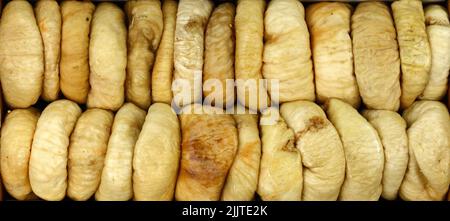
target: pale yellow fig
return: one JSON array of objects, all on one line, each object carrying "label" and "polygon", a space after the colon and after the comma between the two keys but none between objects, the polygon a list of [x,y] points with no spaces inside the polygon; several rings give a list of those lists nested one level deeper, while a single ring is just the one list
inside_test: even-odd
[{"label": "pale yellow fig", "polygon": [[260,163],[261,153],[261,143],[259,135],[258,122],[258,114],[240,114],[238,113],[233,115],[238,131],[238,149],[235,158],[228,174],[226,182],[222,192],[221,200],[226,201],[249,201],[253,199],[257,188]]},{"label": "pale yellow fig", "polygon": [[1,165],[0,165],[2,178],[6,191],[13,197],[18,200],[25,200],[29,198],[32,193],[28,172],[29,170],[29,162],[32,142],[37,123],[39,116],[39,112],[33,108],[29,108],[27,109],[16,109],[7,114],[7,115],[1,129],[1,146],[0,151],[1,161]]},{"label": "pale yellow fig", "polygon": [[425,20],[422,2],[418,0],[400,0],[392,3],[391,7],[392,9],[395,25],[397,31],[402,73],[401,82],[402,93],[401,94],[401,108],[404,109],[408,108],[415,100],[418,96],[422,94],[429,80],[429,75],[431,63],[431,51],[425,26]]},{"label": "pale yellow fig", "polygon": [[141,130],[136,142],[133,159],[133,183],[134,199],[140,201],[169,201],[173,199],[178,171],[178,167],[180,155],[180,129],[178,119],[175,113],[169,105],[164,103],[154,103],[149,109]]},{"label": "pale yellow fig", "polygon": [[44,75],[44,49],[41,37],[31,4],[27,1],[10,1],[3,10],[0,22],[0,76],[3,95],[7,104],[13,108],[26,108],[36,103],[42,91],[42,83]]},{"label": "pale yellow fig", "polygon": [[431,67],[429,80],[422,94],[419,98],[425,100],[441,100],[446,95],[449,71],[450,69],[450,26],[447,11],[442,6],[436,5],[430,5],[425,10],[425,15],[427,27],[427,31],[429,42],[431,49]]},{"label": "pale yellow fig", "polygon": [[143,124],[144,122],[146,112],[135,105],[131,103],[126,103],[118,111],[115,116],[111,131],[104,163],[100,184],[95,195],[95,199],[99,201],[125,201],[131,199],[133,195],[132,176],[132,165],[134,148]]},{"label": "pale yellow fig", "polygon": [[94,13],[92,21],[91,32],[89,46],[89,55],[90,73],[89,77],[90,87],[87,103],[88,108],[101,108],[116,111],[121,107],[124,101],[124,84],[126,76],[127,54],[127,47],[126,43],[127,37],[127,30],[125,24],[124,13],[118,6],[110,2],[102,2],[97,7]]},{"label": "pale yellow fig", "polygon": [[402,117],[396,112],[384,110],[364,110],[362,114],[377,131],[383,146],[385,159],[382,182],[382,198],[389,200],[395,200],[397,197],[399,189],[405,174],[408,163],[408,138],[406,132],[406,123]]},{"label": "pale yellow fig", "polygon": [[169,104],[171,104],[172,98],[172,80],[174,65],[173,53],[174,47],[174,36],[177,13],[178,2],[174,0],[163,0],[162,6],[163,18],[163,31],[161,40],[158,49],[152,72],[151,88],[152,92],[152,98],[153,102],[159,102]]},{"label": "pale yellow fig", "polygon": [[128,47],[127,72],[125,87],[126,99],[127,101],[132,102],[143,109],[148,109],[151,103],[151,71],[152,69],[156,51],[160,42],[163,29],[163,17],[160,0],[130,0],[125,3],[125,9],[128,19],[128,37],[127,41]]},{"label": "pale yellow fig", "polygon": [[339,200],[349,201],[357,200],[370,201],[374,201],[378,200],[382,192],[382,180],[384,164],[384,156],[382,144],[377,132],[365,118],[359,114],[357,110],[350,105],[338,99],[332,98],[326,104],[326,110],[328,118],[333,124],[337,130],[341,139],[343,145],[346,162],[346,174],[344,182],[339,195]]},{"label": "pale yellow fig", "polygon": [[57,201],[65,198],[67,186],[67,169],[68,149],[70,141],[69,137],[81,112],[80,107],[74,102],[67,100],[58,100],[49,104],[43,111],[38,120],[33,140],[29,165],[29,177],[32,190],[36,195],[42,199],[52,201]]},{"label": "pale yellow fig", "polygon": [[35,6],[35,14],[38,26],[39,26],[44,48],[44,77],[41,97],[47,101],[53,101],[59,98],[59,72],[61,37],[61,29],[62,21],[60,8],[57,1],[49,0],[39,0]]},{"label": "pale yellow fig", "polygon": [[176,85],[172,86],[173,95],[175,100],[175,104],[180,107],[201,101],[202,97],[202,78],[204,51],[204,35],[209,17],[212,10],[213,4],[211,0],[180,0],[178,6],[174,42],[174,80]]},{"label": "pale yellow fig", "polygon": [[237,98],[240,104],[242,104],[252,110],[260,110],[268,106],[269,98],[265,85],[260,82],[260,79],[263,79],[262,73],[264,42],[263,43],[264,31],[264,14],[266,3],[264,0],[238,0],[237,4],[235,22],[236,43],[235,60],[235,75],[237,90]]},{"label": "pale yellow fig", "polygon": [[216,7],[211,16],[206,30],[205,41],[205,53],[203,79],[203,95],[205,98],[205,103],[212,104],[217,107],[228,107],[234,105],[234,81],[234,61],[235,39],[234,29],[235,7],[232,3],[225,3]]},{"label": "pale yellow fig", "polygon": [[60,88],[65,97],[78,103],[82,104],[86,103],[89,90],[89,42],[90,30],[93,13],[95,9],[95,5],[89,1],[63,1],[61,4],[62,24],[61,39],[60,77]]},{"label": "pale yellow fig", "polygon": [[437,101],[417,101],[406,110],[404,111],[403,116],[407,123],[408,127],[407,132],[409,144],[409,161],[407,171],[399,192],[400,196],[403,200],[444,200],[449,187],[450,177],[450,120],[448,111],[444,104]]},{"label": "pale yellow fig", "polygon": [[181,148],[181,156],[180,167],[176,186],[175,199],[181,201],[216,201],[220,199],[221,192],[226,180],[228,172],[233,162],[238,146],[238,133],[235,122],[232,116],[228,114],[223,114],[221,109],[216,108],[199,104],[193,104],[183,108],[180,117],[182,137]]},{"label": "pale yellow fig", "polygon": [[396,32],[389,8],[383,2],[363,2],[358,4],[352,17],[351,32],[352,37],[354,61],[355,73],[360,94],[363,102],[368,109],[379,109],[397,111],[400,105],[400,98],[401,94],[400,83],[400,61],[396,36]]},{"label": "pale yellow fig", "polygon": [[360,105],[360,99],[358,87],[354,73],[353,62],[352,41],[350,35],[350,20],[352,12],[351,6],[347,4],[335,2],[322,2],[308,6],[306,10],[306,21],[308,25],[311,37],[311,46],[314,65],[315,81],[315,86],[318,102],[323,103],[328,99],[332,97],[342,99],[356,108]]},{"label": "pale yellow fig", "polygon": [[308,28],[305,21],[305,15],[304,8],[300,1],[296,0],[284,0],[282,1],[271,1],[266,9],[264,20],[264,44],[263,63],[262,73],[265,79],[278,80],[279,82],[278,88],[273,88],[271,84],[268,85],[268,91],[273,101],[276,92],[279,97],[279,103],[298,100],[315,100],[314,76],[311,58],[310,39]]},{"label": "pale yellow fig", "polygon": [[90,199],[97,189],[99,185],[109,138],[114,115],[111,111],[93,108],[85,111],[79,118],[70,139],[68,159],[68,185],[67,194],[69,198],[78,201],[84,201]]},{"label": "pale yellow fig", "polygon": [[281,115],[285,120],[287,125],[292,128],[295,134],[295,145],[301,154],[303,167],[303,187],[302,200],[307,201],[334,201],[338,198],[345,176],[345,161],[344,150],[339,135],[334,127],[327,118],[325,112],[315,103],[308,101],[296,101],[282,104],[280,110]]},{"label": "pale yellow fig", "polygon": [[[260,124],[262,147],[262,154],[260,166],[260,171],[257,192],[263,201],[300,201],[302,198],[303,178],[302,171],[302,160],[300,151],[295,146],[295,135],[293,130],[289,128],[277,109],[272,107],[262,112]],[[273,117],[275,122],[266,122]]]}]

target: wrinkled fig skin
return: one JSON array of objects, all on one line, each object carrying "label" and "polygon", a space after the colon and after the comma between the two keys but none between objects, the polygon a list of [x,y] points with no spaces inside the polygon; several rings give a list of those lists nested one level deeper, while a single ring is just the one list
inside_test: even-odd
[{"label": "wrinkled fig skin", "polygon": [[361,113],[377,131],[383,145],[385,158],[382,183],[382,198],[389,200],[395,200],[397,197],[399,189],[405,174],[408,163],[408,138],[406,132],[406,123],[402,117],[396,112],[383,110],[365,110]]},{"label": "wrinkled fig skin", "polygon": [[450,26],[448,16],[446,9],[438,5],[431,5],[424,9],[427,27],[427,32],[431,50],[431,61],[430,78],[422,94],[419,98],[425,100],[440,100],[445,96],[447,89],[448,78],[450,67]]},{"label": "wrinkled fig skin", "polygon": [[[234,105],[234,84],[226,84],[227,79],[234,80],[234,60],[235,38],[234,29],[235,7],[232,3],[225,3],[216,7],[211,16],[207,27],[205,39],[205,60],[203,76],[203,80],[204,84],[203,93],[206,102],[217,107],[228,107]],[[214,88],[215,83],[214,82],[221,83],[221,89],[217,88]],[[212,79],[213,83],[211,86],[207,86]],[[207,84],[204,83],[209,80]]]},{"label": "wrinkled fig skin", "polygon": [[69,198],[78,201],[85,201],[91,198],[97,189],[99,185],[109,138],[114,115],[111,111],[93,108],[85,111],[79,118],[70,139],[68,159],[68,185],[67,194]]},{"label": "wrinkled fig skin", "polygon": [[143,125],[142,130],[138,137],[134,151],[133,162],[133,178],[134,200],[141,201],[168,201],[173,200],[176,181],[177,183],[178,168],[180,156],[180,126],[177,116],[173,110],[168,104],[162,103],[154,103],[149,109]]},{"label": "wrinkled fig skin", "polygon": [[158,49],[152,72],[151,88],[152,92],[152,98],[153,102],[158,102],[162,103],[171,104],[172,100],[172,88],[171,90],[174,63],[173,54],[174,47],[173,45],[178,3],[176,0],[164,0],[162,4],[163,22],[164,23],[162,37]]},{"label": "wrinkled fig skin", "polygon": [[[237,4],[235,22],[236,37],[235,72],[235,79],[239,81],[239,80],[244,82],[237,85],[236,91],[239,103],[242,104],[252,110],[260,110],[266,106],[264,105],[269,103],[269,97],[266,88],[258,81],[263,78],[262,73],[264,42],[263,43],[264,31],[264,13],[266,4],[264,0],[238,0]],[[245,83],[251,84],[254,83],[254,87],[250,86],[246,87]],[[252,100],[250,100],[249,96],[253,96]]]},{"label": "wrinkled fig skin", "polygon": [[[294,0],[286,0],[284,1],[271,1],[269,4],[265,13],[264,24],[264,34],[265,44],[264,42],[263,65],[262,71],[265,79],[275,79],[279,80],[279,103],[297,100],[306,100],[315,101],[314,76],[311,58],[310,42],[308,29],[305,20],[304,8],[300,1]],[[273,98],[272,89],[269,84],[269,93]]]},{"label": "wrinkled fig skin", "polygon": [[41,36],[39,31],[31,4],[26,1],[11,1],[5,7],[1,15],[0,28],[0,75],[3,94],[6,103],[13,108],[27,108],[37,102],[42,90],[42,83],[44,75],[44,50]]},{"label": "wrinkled fig skin", "polygon": [[360,2],[357,6],[351,20],[353,50],[355,73],[361,97],[366,107],[370,109],[379,109],[397,111],[400,105],[400,98],[401,94],[400,83],[400,62],[397,42],[396,37],[396,32],[389,8],[383,2]]},{"label": "wrinkled fig skin", "polygon": [[309,6],[306,10],[306,19],[309,29],[311,37],[311,45],[313,54],[316,94],[317,92],[317,99],[320,103],[324,103],[327,99],[333,97],[342,99],[356,108],[361,104],[358,87],[354,73],[353,66],[352,40],[350,36],[350,20],[352,12],[351,6],[347,4],[335,2],[321,2]]},{"label": "wrinkled fig skin", "polygon": [[98,201],[126,201],[131,199],[133,195],[132,178],[132,166],[134,147],[144,122],[146,112],[142,110],[132,103],[125,103],[116,114],[113,123],[109,140],[103,169],[100,184],[95,195],[95,199]]},{"label": "wrinkled fig skin", "polygon": [[36,3],[35,10],[35,14],[42,38],[44,49],[44,59],[45,63],[44,70],[44,77],[41,97],[47,101],[53,101],[59,98],[59,65],[60,59],[61,25],[62,21],[60,8],[57,1],[50,0],[40,0]]},{"label": "wrinkled fig skin", "polygon": [[399,49],[401,61],[402,79],[401,85],[402,89],[401,100],[401,108],[405,109],[409,107],[419,95],[421,95],[425,88],[429,79],[429,74],[431,63],[431,50],[426,31],[424,13],[421,1],[415,0],[400,0],[392,3],[391,6],[397,32]]},{"label": "wrinkled fig skin", "polygon": [[293,129],[295,136],[295,143],[302,156],[303,170],[303,187],[302,200],[307,201],[333,201],[337,200],[343,182],[345,177],[345,159],[343,147],[338,133],[326,116],[323,110],[315,103],[308,101],[296,101],[282,104],[280,111],[281,115],[285,120],[288,126]]},{"label": "wrinkled fig skin", "polygon": [[69,139],[76,122],[81,113],[80,107],[74,102],[67,100],[58,100],[49,104],[43,111],[38,120],[33,140],[29,166],[29,173],[30,183],[33,191],[39,198],[50,201],[58,201],[65,198],[67,186],[67,166]]},{"label": "wrinkled fig skin", "polygon": [[1,129],[1,146],[0,151],[1,161],[1,165],[0,165],[2,178],[6,191],[13,197],[18,200],[25,200],[29,198],[32,193],[28,174],[29,168],[29,162],[32,142],[38,118],[40,113],[35,108],[30,108],[26,109],[16,109],[10,112],[6,117]]},{"label": "wrinkled fig skin", "polygon": [[63,1],[61,4],[62,24],[61,39],[60,77],[60,88],[65,97],[80,104],[86,103],[89,90],[89,75],[90,71],[89,66],[89,37],[92,18],[95,8],[94,4],[88,1]]},{"label": "wrinkled fig skin", "polygon": [[409,144],[409,162],[407,171],[399,192],[400,196],[403,200],[444,200],[449,187],[450,175],[450,120],[448,110],[443,104],[437,101],[417,101],[403,112],[403,118],[407,121],[408,129],[407,131]]},{"label": "wrinkled fig skin", "polygon": [[328,118],[333,124],[339,133],[344,149],[346,161],[346,176],[339,196],[339,200],[350,200],[377,201],[382,193],[382,180],[384,164],[384,156],[382,144],[377,132],[364,117],[359,114],[357,110],[350,105],[338,99],[332,98],[326,104],[326,110]]},{"label": "wrinkled fig skin", "polygon": [[124,101],[124,85],[126,77],[127,53],[127,47],[126,43],[127,37],[127,30],[125,24],[125,19],[124,12],[116,5],[110,2],[103,2],[98,5],[93,15],[90,40],[89,45],[89,55],[90,73],[89,77],[90,87],[87,103],[88,108],[100,108],[115,111],[121,107]]},{"label": "wrinkled fig skin", "polygon": [[160,42],[163,29],[163,16],[161,8],[161,4],[159,0],[153,0],[139,1],[134,0],[125,2],[125,9],[128,19],[128,37],[127,42],[128,46],[127,73],[125,86],[126,100],[134,103],[142,109],[148,109],[151,103],[151,71],[152,69],[156,51]]},{"label": "wrinkled fig skin", "polygon": [[261,144],[258,127],[258,115],[254,114],[235,114],[233,116],[238,128],[238,150],[232,166],[229,172],[222,194],[221,199],[224,201],[249,201],[253,199],[257,188],[261,154]]},{"label": "wrinkled fig skin", "polygon": [[[184,107],[180,118],[182,135],[180,167],[176,186],[175,199],[179,201],[197,201],[202,200],[211,201],[215,201],[219,200],[228,172],[232,165],[238,146],[238,133],[235,122],[232,116],[227,114],[219,114],[223,110],[208,106],[201,106],[201,104],[195,104]],[[192,114],[192,109],[200,108],[204,109],[198,114]],[[219,113],[209,113],[210,110],[219,111]]]},{"label": "wrinkled fig skin", "polygon": [[174,80],[181,80],[188,85],[173,89],[173,96],[185,98],[179,101],[176,101],[176,105],[182,107],[197,102],[201,101],[202,97],[202,86],[201,88],[203,65],[204,51],[204,35],[206,27],[213,5],[212,1],[208,0],[180,0],[179,3],[176,22],[174,46]]},{"label": "wrinkled fig skin", "polygon": [[[262,153],[258,186],[257,192],[263,201],[300,201],[302,198],[303,179],[302,170],[302,159],[300,151],[295,146],[295,135],[293,130],[288,127],[284,120],[279,114],[278,110],[274,108],[268,108],[261,114],[260,124],[262,147]],[[263,124],[264,121],[272,115],[278,116],[278,120],[272,125]]]}]

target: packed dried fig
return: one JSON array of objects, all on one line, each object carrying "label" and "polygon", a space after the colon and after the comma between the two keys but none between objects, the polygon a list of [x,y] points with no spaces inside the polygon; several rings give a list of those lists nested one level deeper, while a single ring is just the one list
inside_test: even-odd
[{"label": "packed dried fig", "polygon": [[403,116],[407,123],[408,127],[407,131],[409,146],[409,159],[408,168],[400,189],[400,197],[405,200],[443,200],[449,188],[450,174],[450,120],[448,110],[442,103],[435,101],[417,101],[406,110],[404,111]]},{"label": "packed dried fig", "polygon": [[401,63],[401,68],[402,72],[401,83],[402,92],[401,97],[401,105],[402,109],[408,108],[415,100],[418,96],[422,94],[429,80],[429,74],[431,62],[431,51],[425,26],[425,19],[421,1],[415,0],[400,0],[392,3],[391,7],[392,9],[394,19],[398,37],[398,41]]},{"label": "packed dried fig", "polygon": [[309,29],[311,37],[311,45],[314,65],[315,83],[317,98],[320,103],[324,103],[327,99],[332,97],[339,98],[349,103],[356,108],[360,105],[360,98],[353,67],[353,62],[352,41],[350,35],[350,21],[352,10],[351,6],[347,4],[335,2],[322,2],[308,6],[306,10],[306,19]]},{"label": "packed dried fig", "polygon": [[401,94],[400,83],[400,64],[398,48],[396,37],[396,32],[389,8],[383,2],[377,2],[371,1],[369,2],[362,2],[358,4],[352,17],[351,32],[352,37],[354,61],[355,73],[360,94],[363,101],[367,108],[397,111],[400,105],[400,98]]},{"label": "packed dried fig", "polygon": [[215,8],[209,20],[206,31],[205,42],[205,60],[203,76],[203,92],[205,100],[208,104],[213,104],[217,107],[228,107],[234,105],[234,80],[234,61],[235,39],[234,29],[235,7],[232,3],[224,3]]},{"label": "packed dried fig", "polygon": [[6,103],[13,108],[27,108],[37,102],[42,90],[42,83],[44,75],[44,50],[42,40],[31,4],[27,1],[11,1],[3,8],[0,24],[0,75],[3,94]]},{"label": "packed dried fig", "polygon": [[181,156],[180,167],[176,186],[175,199],[181,201],[196,201],[201,200],[214,201],[219,200],[229,170],[233,162],[238,146],[238,134],[235,122],[231,115],[226,114],[220,109],[199,104],[193,104],[183,108],[180,117],[182,137],[181,148]]},{"label": "packed dried fig", "polygon": [[62,24],[61,39],[60,77],[60,88],[65,97],[78,103],[82,104],[86,103],[89,90],[89,42],[90,30],[93,13],[95,9],[95,5],[89,1],[63,1],[61,4]]},{"label": "packed dried fig", "polygon": [[127,71],[125,87],[126,99],[127,101],[132,102],[143,109],[148,109],[151,103],[151,71],[152,69],[156,51],[160,42],[163,29],[163,16],[161,8],[161,4],[159,0],[143,0],[145,1],[130,0],[125,3],[125,9],[128,19],[128,37],[127,42],[128,46]]},{"label": "packed dried fig", "polygon": [[173,54],[174,46],[174,36],[177,13],[178,2],[175,0],[164,0],[162,5],[163,21],[163,31],[161,40],[158,49],[152,72],[151,88],[152,92],[152,98],[153,102],[159,102],[169,104],[171,104],[172,100],[172,80],[174,64]]},{"label": "packed dried fig", "polygon": [[121,107],[124,101],[124,84],[126,76],[127,54],[127,47],[126,43],[127,37],[127,31],[125,24],[124,13],[118,6],[110,2],[102,2],[97,7],[93,15],[90,40],[89,45],[89,54],[90,74],[89,79],[91,88],[88,95],[87,106],[90,108],[101,108],[116,111]]},{"label": "packed dried fig", "polygon": [[79,117],[70,139],[68,159],[68,184],[67,195],[72,199],[78,201],[84,201],[89,199],[95,192],[99,185],[109,138],[114,116],[112,112],[106,110],[93,108],[87,110]]},{"label": "packed dried fig", "polygon": [[399,189],[405,174],[408,163],[408,138],[406,132],[406,123],[402,117],[396,112],[384,110],[364,110],[362,114],[377,131],[382,143],[384,152],[385,159],[382,182],[382,198],[389,200],[395,200],[397,197]]},{"label": "packed dried fig", "polygon": [[132,168],[134,148],[143,124],[144,122],[146,112],[135,105],[131,103],[126,103],[118,111],[115,116],[111,131],[111,135],[109,139],[100,184],[95,196],[96,200],[101,201],[125,201],[131,199],[133,195],[132,176],[133,168]]},{"label": "packed dried fig", "polygon": [[382,180],[384,164],[384,156],[382,144],[377,132],[365,118],[359,114],[357,110],[350,105],[338,99],[332,98],[326,104],[326,110],[328,118],[333,124],[337,130],[341,139],[343,145],[346,162],[346,176],[339,196],[339,200],[354,200],[375,201],[379,199],[382,191]]},{"label": "packed dried fig", "polygon": [[134,199],[141,201],[169,201],[173,199],[178,171],[179,160],[180,156],[180,129],[178,119],[175,113],[171,107],[164,103],[154,103],[149,109],[136,143],[133,159],[133,179]]},{"label": "packed dried fig", "polygon": [[33,140],[29,165],[29,175],[31,187],[34,193],[39,197],[45,200],[54,201],[62,200],[66,196],[67,182],[67,167],[68,149],[70,141],[69,137],[81,112],[80,107],[74,102],[67,100],[58,100],[49,104],[43,111],[38,120]]},{"label": "packed dried fig", "polygon": [[[277,109],[272,107],[262,112],[260,124],[262,147],[262,154],[261,158],[259,179],[257,192],[263,201],[300,201],[302,198],[303,178],[302,171],[302,160],[300,151],[295,146],[295,135],[293,130],[289,128]],[[272,124],[265,122],[274,117],[278,119]]]},{"label": "packed dried fig", "polygon": [[1,165],[0,165],[2,178],[6,191],[13,197],[18,200],[25,200],[29,198],[32,193],[28,174],[31,149],[32,142],[39,116],[37,109],[31,108],[26,109],[16,109],[7,114],[7,115],[1,129],[1,146],[0,151],[1,161]]},{"label": "packed dried fig", "polygon": [[[262,72],[265,79],[275,79],[279,81],[278,90],[274,93],[278,93],[280,103],[285,102],[299,100],[315,100],[314,77],[311,56],[310,44],[308,28],[305,21],[305,15],[304,8],[300,1],[294,0],[286,0],[282,1],[271,1],[266,9],[264,20],[264,42],[263,65]],[[270,95],[274,101],[271,83],[268,87]]]},{"label": "packed dried fig", "polygon": [[39,0],[35,6],[35,14],[38,26],[39,26],[44,48],[44,77],[41,97],[47,101],[53,101],[57,99],[59,95],[59,71],[61,36],[61,12],[57,1],[50,0]]},{"label": "packed dried fig", "polygon": [[301,153],[303,168],[303,187],[302,200],[311,201],[337,200],[345,177],[345,160],[343,147],[339,135],[334,127],[327,118],[325,113],[319,106],[312,102],[308,101],[296,101],[282,104],[280,110],[281,115],[285,120],[287,125],[292,128],[295,134],[295,143],[296,147]]}]

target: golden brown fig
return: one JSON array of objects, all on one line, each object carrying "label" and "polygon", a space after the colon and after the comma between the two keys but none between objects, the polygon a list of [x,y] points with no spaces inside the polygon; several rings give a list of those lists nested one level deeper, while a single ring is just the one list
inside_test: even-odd
[{"label": "golden brown fig", "polygon": [[125,86],[126,100],[134,103],[142,109],[148,109],[151,103],[151,73],[156,51],[160,42],[163,29],[163,17],[161,8],[161,4],[159,0],[130,0],[125,3],[125,9],[128,19],[129,26],[128,29],[128,37],[127,42],[128,46],[127,73]]},{"label": "golden brown fig", "polygon": [[155,103],[149,109],[141,132],[138,137],[134,151],[133,162],[133,179],[134,199],[141,201],[169,201],[173,199],[178,170],[178,166],[180,155],[180,131],[178,119],[175,113],[170,106],[164,103]]},{"label": "golden brown fig", "polygon": [[238,133],[238,149],[235,158],[228,174],[226,182],[222,192],[221,200],[228,201],[249,201],[253,199],[257,188],[261,153],[261,144],[258,127],[258,114],[235,114],[233,116],[237,125]]},{"label": "golden brown fig", "polygon": [[392,18],[389,9],[383,2],[363,2],[358,5],[352,17],[352,36],[355,72],[357,82],[362,99],[367,108],[374,109],[380,109],[396,111],[400,105],[400,98],[401,94],[400,83],[400,64],[398,48],[396,37],[396,32]]},{"label": "golden brown fig", "polygon": [[422,94],[419,98],[426,100],[440,100],[446,95],[448,78],[450,67],[450,26],[447,12],[442,6],[436,5],[430,5],[425,9],[425,13],[427,26],[427,32],[431,49],[431,67],[429,80]]},{"label": "golden brown fig", "polygon": [[264,0],[238,0],[236,11],[235,24],[236,41],[235,62],[235,78],[237,81],[237,97],[240,103],[253,110],[259,110],[265,108],[269,103],[269,97],[266,89],[264,85],[259,83],[262,78],[263,53],[264,41],[263,43],[264,28],[264,13],[266,4]]},{"label": "golden brown fig", "polygon": [[132,165],[134,148],[143,124],[144,122],[146,112],[142,110],[132,103],[126,103],[118,111],[115,116],[109,140],[102,173],[100,185],[95,195],[95,199],[99,201],[125,201],[131,199],[133,195],[132,178]]},{"label": "golden brown fig", "polygon": [[202,97],[202,77],[204,50],[204,35],[206,27],[213,5],[210,0],[180,0],[177,13],[174,46],[174,79],[177,85],[173,89],[175,104],[180,107],[200,101]]},{"label": "golden brown fig", "polygon": [[[278,93],[280,103],[285,102],[299,100],[315,100],[314,77],[312,66],[309,34],[304,15],[304,8],[300,1],[296,0],[285,0],[281,1],[271,1],[269,4],[265,13],[264,24],[264,37],[265,41],[264,46],[263,60],[264,64],[262,70],[265,79],[272,79],[279,80]],[[270,95],[274,101],[273,89],[269,83],[268,89]]]},{"label": "golden brown fig", "polygon": [[352,9],[350,5],[336,2],[323,2],[309,5],[306,10],[306,20],[310,31],[314,65],[315,82],[317,98],[320,103],[324,103],[328,99],[332,97],[342,99],[356,108],[360,105],[360,98],[357,84],[353,69],[353,62],[352,41],[350,35],[350,20]]},{"label": "golden brown fig", "polygon": [[302,200],[307,201],[312,201],[337,200],[343,182],[345,177],[345,159],[343,147],[338,133],[326,116],[323,110],[315,103],[308,101],[296,101],[282,104],[280,110],[281,115],[291,129],[292,128],[295,134],[295,145],[300,152],[302,157],[303,169],[303,187]]},{"label": "golden brown fig", "polygon": [[163,20],[164,26],[161,41],[159,45],[152,73],[151,87],[152,93],[152,98],[153,102],[159,102],[169,104],[171,104],[172,98],[172,88],[171,90],[174,62],[173,55],[174,45],[173,47],[174,38],[175,26],[177,14],[177,9],[178,3],[174,0],[163,0],[162,10],[164,18]]},{"label": "golden brown fig", "polygon": [[406,123],[402,117],[396,112],[384,110],[364,110],[363,115],[377,131],[383,145],[385,159],[382,182],[382,198],[389,200],[395,200],[397,197],[399,189],[405,174],[408,162],[408,140],[406,132]]},{"label": "golden brown fig", "polygon": [[67,195],[72,199],[78,201],[84,201],[89,199],[95,192],[99,185],[109,138],[114,116],[112,112],[106,110],[93,108],[87,110],[79,117],[74,130],[70,138],[69,152],[68,157],[68,184]]},{"label": "golden brown fig", "polygon": [[326,110],[329,120],[333,123],[339,134],[344,148],[344,152],[346,160],[346,176],[339,196],[339,200],[354,200],[375,201],[379,199],[382,191],[382,179],[384,164],[384,156],[382,144],[377,132],[364,117],[359,114],[357,110],[350,105],[338,99],[332,98],[326,104]]},{"label": "golden brown fig", "polygon": [[29,166],[29,174],[30,182],[33,192],[39,197],[45,200],[54,201],[62,200],[66,194],[67,182],[67,162],[69,141],[69,137],[81,112],[80,107],[74,102],[67,100],[58,100],[49,104],[42,113],[38,121],[33,140]]},{"label": "golden brown fig", "polygon": [[0,168],[3,182],[8,193],[17,200],[27,200],[32,193],[29,179],[28,170],[32,142],[36,126],[39,116],[39,112],[33,108],[29,108],[27,109],[16,109],[10,112],[6,117],[1,129],[1,146],[0,150],[1,162]]},{"label": "golden brown fig", "polygon": [[443,200],[449,188],[450,174],[450,120],[448,110],[442,103],[435,101],[417,101],[406,110],[403,114],[403,118],[406,120],[408,127],[407,131],[409,144],[409,158],[408,168],[404,179],[400,189],[400,197],[404,200]]},{"label": "golden brown fig", "polygon": [[180,169],[176,186],[175,199],[181,201],[194,201],[203,200],[212,201],[219,200],[229,170],[233,162],[238,146],[238,134],[234,119],[231,115],[223,114],[221,109],[200,105],[202,104],[193,104],[182,109],[182,114],[180,117],[182,136]]},{"label": "golden brown fig", "polygon": [[[205,60],[203,76],[203,94],[208,105],[209,104],[213,104],[217,107],[229,107],[234,105],[234,81],[229,81],[234,79],[234,57],[235,41],[234,28],[235,6],[231,3],[225,3],[216,7],[211,16],[207,27],[205,39]],[[227,79],[230,79],[227,83]]]},{"label": "golden brown fig", "polygon": [[[268,108],[262,112],[260,123],[262,147],[262,153],[259,178],[258,187],[257,191],[262,200],[267,201],[300,201],[302,197],[303,180],[302,169],[302,160],[300,151],[295,146],[295,135],[293,130],[288,127],[276,108]],[[274,116],[278,119],[272,124],[264,122]]]},{"label": "golden brown fig", "polygon": [[66,98],[81,104],[87,103],[86,102],[89,90],[89,39],[92,16],[95,9],[94,4],[88,1],[62,1],[61,6],[62,21],[61,46],[60,73],[60,87],[62,92]]},{"label": "golden brown fig", "polygon": [[421,95],[425,88],[429,79],[429,74],[431,62],[431,51],[425,26],[424,12],[422,6],[422,2],[418,0],[402,0],[393,2],[391,6],[397,32],[399,49],[400,53],[402,75],[401,80],[401,86],[402,90],[401,97],[401,106],[403,110],[409,107],[419,95]]},{"label": "golden brown fig", "polygon": [[89,46],[89,54],[90,74],[89,78],[91,88],[88,95],[87,106],[90,108],[101,108],[116,111],[121,107],[124,101],[124,84],[126,76],[127,54],[127,47],[126,43],[127,37],[127,31],[125,26],[124,13],[118,6],[110,2],[102,2],[97,7],[94,13],[92,21],[92,27]]},{"label": "golden brown fig", "polygon": [[36,103],[41,94],[44,71],[44,52],[42,40],[34,15],[33,9],[31,5],[28,1],[11,1],[5,7],[2,13],[0,24],[0,76],[3,93],[6,103],[13,108],[26,108]]},{"label": "golden brown fig", "polygon": [[41,97],[47,101],[53,101],[57,99],[59,95],[59,71],[61,36],[61,12],[57,1],[39,0],[35,6],[35,12],[37,23],[39,27],[44,47],[44,59],[45,63],[44,68],[44,77]]}]

